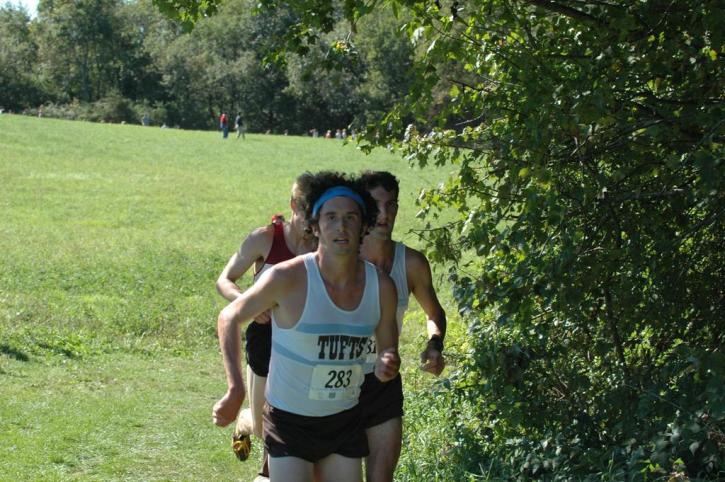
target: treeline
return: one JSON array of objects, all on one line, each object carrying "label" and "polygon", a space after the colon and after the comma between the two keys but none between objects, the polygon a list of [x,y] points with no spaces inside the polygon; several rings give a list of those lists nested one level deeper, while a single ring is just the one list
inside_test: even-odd
[{"label": "treeline", "polygon": [[[378,118],[408,91],[407,73],[414,53],[412,44],[397,32],[398,28],[392,15],[382,9],[353,27],[341,20],[335,29],[311,47],[306,56],[287,56],[282,63],[271,58],[280,41],[299,22],[293,12],[283,9],[258,13],[252,0],[230,0],[222,4],[217,15],[198,22],[191,33],[161,14],[150,0],[40,0],[36,19],[21,7],[6,3],[0,10],[0,109],[63,118],[95,121],[139,123],[146,114],[153,124],[197,129],[216,128],[220,112],[241,113],[250,131],[305,133],[315,129],[358,128]],[[355,45],[345,40],[355,29]]]}]

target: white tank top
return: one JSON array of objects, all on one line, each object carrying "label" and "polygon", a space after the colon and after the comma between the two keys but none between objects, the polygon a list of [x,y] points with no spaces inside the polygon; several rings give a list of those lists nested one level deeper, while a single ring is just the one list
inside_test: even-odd
[{"label": "white tank top", "polygon": [[[398,334],[402,333],[403,319],[409,304],[409,290],[407,280],[405,256],[406,250],[406,246],[400,242],[395,242],[393,264],[389,275],[395,284],[397,295],[396,318],[398,329]],[[377,355],[377,346],[373,345],[366,360],[365,369],[366,374],[370,373],[374,370],[374,366]]]},{"label": "white tank top", "polygon": [[372,336],[380,320],[379,284],[376,267],[365,261],[365,287],[358,307],[350,311],[339,308],[329,297],[316,262],[314,253],[307,253],[303,257],[307,275],[307,294],[302,316],[293,328],[280,328],[272,313],[272,352],[265,395],[269,404],[278,409],[305,416],[326,416],[341,412],[357,405],[361,386],[364,379],[364,365]]},{"label": "white tank top", "polygon": [[406,250],[406,246],[402,243],[396,241],[393,264],[391,270],[390,275],[396,287],[397,295],[396,320],[398,325],[398,333],[402,332],[403,319],[409,303],[409,290],[407,281],[406,264],[405,258]]}]

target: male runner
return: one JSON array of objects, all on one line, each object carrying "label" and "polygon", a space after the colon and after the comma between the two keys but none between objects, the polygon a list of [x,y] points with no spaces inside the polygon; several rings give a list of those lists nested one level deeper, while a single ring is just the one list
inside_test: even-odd
[{"label": "male runner", "polygon": [[[254,265],[254,281],[273,265],[311,251],[316,247],[316,239],[308,232],[304,218],[303,198],[312,177],[312,173],[304,173],[297,178],[292,187],[290,203],[292,214],[289,222],[285,222],[280,215],[275,215],[270,225],[258,228],[248,235],[237,252],[231,257],[218,279],[216,285],[218,291],[226,300],[233,301],[243,294],[236,282]],[[248,457],[250,448],[250,432],[262,440],[262,410],[265,402],[264,394],[271,350],[271,326],[269,322],[269,312],[261,313],[247,328],[245,348],[247,365],[247,379],[250,402],[250,409],[241,413],[233,436],[232,447],[235,453],[243,461]],[[267,458],[265,453],[260,475],[268,476]]]},{"label": "male runner", "polygon": [[[378,216],[375,224],[364,239],[360,256],[391,276],[397,291],[397,304],[396,317],[399,333],[402,328],[403,317],[408,306],[409,293],[413,294],[427,316],[427,329],[429,341],[421,354],[422,369],[438,376],[444,368],[443,344],[446,328],[446,316],[438,300],[433,286],[430,266],[426,257],[420,252],[392,240],[392,233],[397,215],[399,187],[398,180],[389,172],[367,172],[362,173],[361,180],[376,202],[378,209]],[[392,481],[401,450],[403,403],[402,383],[400,375],[391,383],[381,384],[370,373],[372,366],[368,364],[368,371],[360,398],[370,451],[366,460],[367,478],[369,482]]]},{"label": "male runner", "polygon": [[243,400],[244,392],[240,368],[239,325],[266,310],[272,309],[272,350],[264,416],[265,445],[270,455],[270,481],[281,481],[356,481],[362,481],[361,458],[368,454],[367,441],[360,416],[359,396],[369,339],[375,335],[379,350],[373,372],[381,383],[397,377],[400,360],[397,353],[396,297],[395,288],[389,277],[358,257],[359,244],[367,224],[375,220],[376,208],[366,191],[340,174],[326,172],[318,174],[312,182],[305,202],[307,218],[319,243],[316,251],[279,264],[269,270],[250,288],[219,314],[218,332],[227,374],[228,392],[214,407],[214,422],[224,427],[234,420]]}]

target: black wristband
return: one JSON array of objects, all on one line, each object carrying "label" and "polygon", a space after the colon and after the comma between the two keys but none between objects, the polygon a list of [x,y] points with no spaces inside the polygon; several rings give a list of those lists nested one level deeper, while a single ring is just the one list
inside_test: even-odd
[{"label": "black wristband", "polygon": [[444,348],[443,338],[439,335],[435,334],[436,335],[432,335],[427,344],[427,348],[431,348],[436,350],[442,353]]}]

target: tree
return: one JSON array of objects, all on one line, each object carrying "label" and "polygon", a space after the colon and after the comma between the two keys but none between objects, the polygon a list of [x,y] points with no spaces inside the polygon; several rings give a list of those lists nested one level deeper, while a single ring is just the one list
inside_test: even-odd
[{"label": "tree", "polygon": [[[343,28],[330,33],[323,38],[304,55],[290,55],[286,61],[287,73],[290,83],[288,90],[296,100],[300,114],[298,118],[308,124],[297,126],[301,132],[314,127],[333,131],[350,126],[365,109],[364,102],[359,90],[367,71],[354,45],[343,40],[346,36]],[[330,68],[319,68],[325,64]]]},{"label": "tree", "polygon": [[42,103],[43,99],[33,75],[37,58],[37,47],[33,39],[30,26],[31,21],[28,13],[23,7],[16,7],[10,4],[6,4],[0,7],[0,107],[12,110],[18,110],[28,106]]},{"label": "tree", "polygon": [[76,99],[86,102],[96,101],[112,91],[119,90],[123,67],[120,61],[123,57],[122,53],[128,51],[130,47],[122,36],[122,29],[117,14],[120,3],[116,0],[44,0],[39,3],[38,12],[38,36],[40,68],[45,82],[52,86],[54,96],[61,101]]},{"label": "tree", "polygon": [[404,23],[403,18],[396,18],[395,11],[389,7],[380,7],[360,19],[355,26],[355,34],[352,39],[363,60],[365,67],[365,75],[359,89],[366,115],[366,123],[381,119],[390,107],[404,100],[412,85],[412,72],[415,49],[411,41],[399,31]]},{"label": "tree", "polygon": [[151,114],[154,123],[191,128],[215,128],[220,111],[241,112],[251,131],[306,133],[312,128],[324,129],[361,126],[381,118],[394,101],[402,98],[407,90],[413,48],[408,40],[396,34],[401,24],[388,10],[377,10],[353,24],[340,15],[334,19],[334,30],[319,38],[317,44],[304,45],[308,55],[275,56],[280,39],[296,40],[289,32],[301,32],[301,17],[291,8],[260,9],[252,0],[229,0],[217,7],[219,14],[198,19],[193,30],[184,30],[184,23],[164,17],[148,0],[121,1],[115,0],[41,0],[38,17],[32,20],[18,7],[5,7],[0,26],[4,41],[0,54],[3,104],[9,109],[30,111],[45,103],[44,115],[93,121],[136,122],[145,114]]},{"label": "tree", "polygon": [[173,35],[162,32],[152,34],[148,43],[155,65],[160,71],[167,96],[164,102],[168,109],[170,121],[183,127],[212,128],[216,126],[220,112],[243,112],[251,131],[281,130],[280,126],[294,124],[295,102],[286,92],[287,80],[284,69],[274,64],[263,65],[262,60],[268,49],[266,45],[270,36],[281,35],[290,23],[285,11],[253,17],[253,3],[248,0],[235,0],[226,3],[220,10],[220,15],[200,20],[191,32],[178,31]]},{"label": "tree", "polygon": [[[499,471],[505,477],[645,478],[683,472],[690,476],[716,478],[723,476],[725,397],[723,343],[724,230],[723,159],[723,9],[714,1],[497,0],[445,1],[392,0],[389,4],[407,20],[407,34],[419,46],[410,93],[382,121],[391,131],[372,124],[366,146],[393,143],[414,164],[451,164],[458,169],[443,185],[426,190],[421,197],[421,214],[428,216],[427,229],[421,232],[435,261],[449,264],[455,296],[469,328],[469,336],[460,342],[461,366],[450,379],[457,439],[467,441],[444,457],[476,473],[491,460],[503,460]],[[305,53],[343,18],[354,27],[380,4],[354,1],[297,0],[288,3],[300,20],[285,39],[285,51]],[[216,2],[173,2],[189,22],[197,11],[212,12]],[[261,1],[263,11],[279,8],[274,0]]]},{"label": "tree", "polygon": [[118,89],[124,97],[134,101],[144,100],[150,103],[162,102],[166,97],[162,87],[162,77],[159,66],[155,64],[152,54],[152,44],[177,30],[148,0],[139,0],[133,2],[123,3],[119,5],[117,10],[118,26],[121,30],[119,36],[123,40],[124,48],[118,51],[120,66],[118,84]]}]

